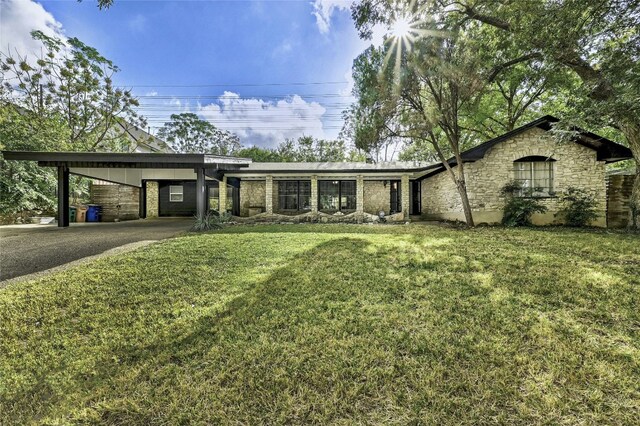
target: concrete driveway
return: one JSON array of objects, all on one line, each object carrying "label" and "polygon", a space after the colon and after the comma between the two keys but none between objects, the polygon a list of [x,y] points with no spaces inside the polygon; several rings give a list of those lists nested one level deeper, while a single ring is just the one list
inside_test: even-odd
[{"label": "concrete driveway", "polygon": [[188,230],[193,222],[191,218],[163,218],[159,219],[149,219],[116,223],[72,223],[70,227],[65,229],[52,225],[16,225],[0,227],[0,281],[47,270],[88,256],[96,255],[121,246],[142,241],[163,239],[175,236]]}]

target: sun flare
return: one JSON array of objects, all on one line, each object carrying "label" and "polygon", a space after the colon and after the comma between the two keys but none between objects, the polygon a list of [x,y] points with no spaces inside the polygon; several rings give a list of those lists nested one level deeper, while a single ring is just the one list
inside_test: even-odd
[{"label": "sun flare", "polygon": [[391,28],[391,33],[394,37],[399,38],[404,38],[408,37],[411,33],[412,28],[411,27],[411,22],[405,17],[401,17],[394,22]]}]

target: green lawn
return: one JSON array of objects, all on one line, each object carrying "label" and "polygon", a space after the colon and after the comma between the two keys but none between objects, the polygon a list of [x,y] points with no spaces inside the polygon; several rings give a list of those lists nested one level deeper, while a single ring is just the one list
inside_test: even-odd
[{"label": "green lawn", "polygon": [[262,424],[633,424],[640,420],[640,236],[554,229],[492,229],[459,230],[420,226],[283,225],[228,228],[219,232],[187,236],[147,247],[122,256],[106,258],[33,282],[12,285],[0,291],[0,424]]}]

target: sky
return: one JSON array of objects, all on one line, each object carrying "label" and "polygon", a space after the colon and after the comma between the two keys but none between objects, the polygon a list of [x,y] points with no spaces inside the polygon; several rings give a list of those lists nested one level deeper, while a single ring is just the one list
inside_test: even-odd
[{"label": "sky", "polygon": [[351,0],[159,1],[116,0],[111,9],[99,10],[94,1],[59,0],[55,1],[0,0],[0,51],[5,52],[9,49],[25,54],[39,51],[37,44],[30,39],[29,31],[36,29],[62,37],[76,37],[114,62],[121,70],[114,78],[115,84],[132,90],[141,102],[140,112],[146,117],[153,134],[168,119],[171,113],[194,112],[218,127],[237,134],[245,146],[273,147],[285,139],[308,135],[320,138],[336,138],[342,126],[341,112],[354,100],[351,95],[351,68],[354,58],[372,43],[381,43],[383,31],[377,30],[373,40],[360,40],[350,16]]}]

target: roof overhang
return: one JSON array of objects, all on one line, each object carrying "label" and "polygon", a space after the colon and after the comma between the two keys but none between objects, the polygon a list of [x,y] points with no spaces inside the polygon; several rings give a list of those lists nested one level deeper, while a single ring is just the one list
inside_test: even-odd
[{"label": "roof overhang", "polygon": [[198,168],[222,170],[238,170],[249,165],[253,161],[250,159],[206,154],[126,153],[43,152],[17,151],[2,151],[5,160],[37,161],[39,166],[46,167],[55,167],[60,166],[90,168],[148,168],[194,169]]}]

